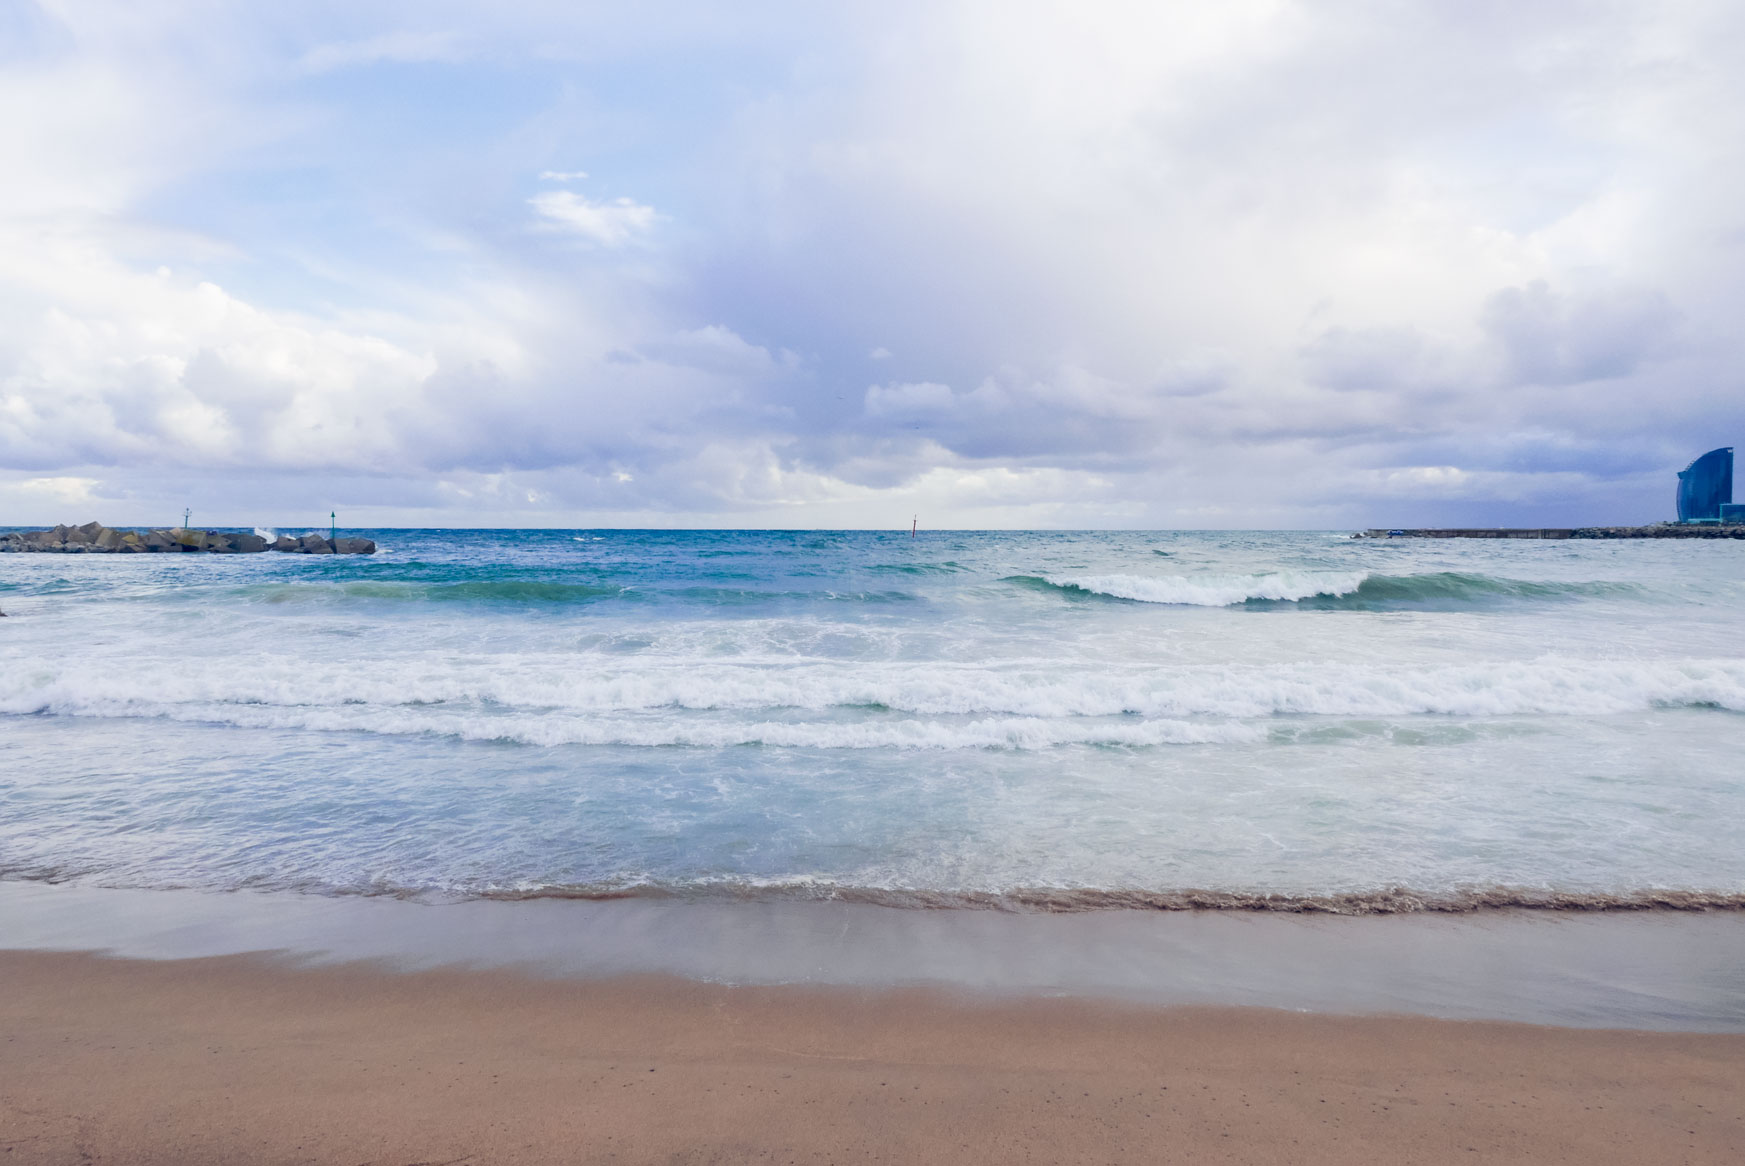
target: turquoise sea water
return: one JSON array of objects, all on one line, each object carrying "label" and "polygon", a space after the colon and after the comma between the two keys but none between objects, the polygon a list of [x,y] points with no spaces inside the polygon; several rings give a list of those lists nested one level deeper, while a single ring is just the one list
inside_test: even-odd
[{"label": "turquoise sea water", "polygon": [[385,549],[364,557],[0,555],[0,877],[90,884],[461,898],[558,895],[848,899],[918,906],[1080,907],[1246,903],[1257,897],[1355,910],[1495,903],[1745,901],[1745,546],[1737,543],[1376,541],[1319,533],[920,533],[540,531],[364,531]]}]

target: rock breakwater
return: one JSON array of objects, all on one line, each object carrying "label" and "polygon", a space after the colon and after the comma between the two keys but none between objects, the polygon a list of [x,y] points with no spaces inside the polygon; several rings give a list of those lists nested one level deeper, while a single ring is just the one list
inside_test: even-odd
[{"label": "rock breakwater", "polygon": [[0,553],[182,553],[195,552],[229,554],[272,551],[303,554],[374,554],[377,548],[372,539],[349,537],[329,538],[314,533],[296,537],[282,535],[270,540],[258,534],[171,528],[141,530],[109,528],[95,521],[74,527],[59,525],[49,529],[0,535]]},{"label": "rock breakwater", "polygon": [[1638,539],[1745,539],[1745,523],[1718,523],[1688,524],[1660,523],[1647,526],[1623,527],[1618,526],[1577,528],[1489,528],[1389,529],[1373,528],[1351,536],[1357,538],[1518,539],[1587,540]]}]

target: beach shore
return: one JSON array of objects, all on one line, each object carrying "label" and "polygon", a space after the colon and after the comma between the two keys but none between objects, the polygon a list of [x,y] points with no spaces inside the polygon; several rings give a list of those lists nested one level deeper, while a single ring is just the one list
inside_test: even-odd
[{"label": "beach shore", "polygon": [[391,972],[365,966],[302,968],[254,957],[157,961],[0,951],[0,1156],[8,1166],[69,1163],[1019,1162],[1736,1162],[1745,1159],[1745,1035],[1589,1030],[1398,1017],[1330,1016],[1241,1008],[1162,1008],[1092,1000],[790,986],[726,987],[664,977],[559,981],[508,971]]}]

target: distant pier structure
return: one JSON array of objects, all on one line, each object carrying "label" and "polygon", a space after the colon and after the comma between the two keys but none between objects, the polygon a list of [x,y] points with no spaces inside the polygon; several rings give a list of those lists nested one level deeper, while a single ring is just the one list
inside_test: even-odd
[{"label": "distant pier structure", "polygon": [[1677,475],[1677,521],[1635,527],[1535,528],[1514,528],[1371,529],[1351,537],[1360,538],[1586,539],[1701,538],[1745,539],[1745,505],[1732,502],[1734,447],[1721,447],[1701,455]]},{"label": "distant pier structure", "polygon": [[1678,523],[1745,522],[1745,506],[1733,504],[1733,477],[1734,451],[1732,447],[1723,447],[1708,452],[1693,460],[1687,468],[1678,474],[1677,503]]}]

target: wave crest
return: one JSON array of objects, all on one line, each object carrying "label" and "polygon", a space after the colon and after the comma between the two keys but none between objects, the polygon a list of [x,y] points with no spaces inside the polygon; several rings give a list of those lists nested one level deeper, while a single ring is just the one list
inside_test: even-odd
[{"label": "wave crest", "polygon": [[1556,602],[1587,598],[1640,597],[1643,589],[1630,583],[1529,581],[1458,572],[1435,572],[1403,576],[1375,575],[1364,571],[1342,572],[1284,571],[1267,573],[1146,576],[1122,574],[1079,576],[1012,576],[1006,582],[1075,599],[1099,598],[1166,605],[1261,608],[1287,607],[1318,610],[1376,610],[1464,608],[1514,601]]},{"label": "wave crest", "polygon": [[1339,596],[1355,591],[1369,578],[1368,572],[1314,572],[1286,571],[1261,574],[1189,576],[1145,576],[1121,574],[1066,577],[1043,576],[1045,582],[1055,587],[1148,603],[1219,607],[1255,600],[1293,601],[1319,595]]}]

